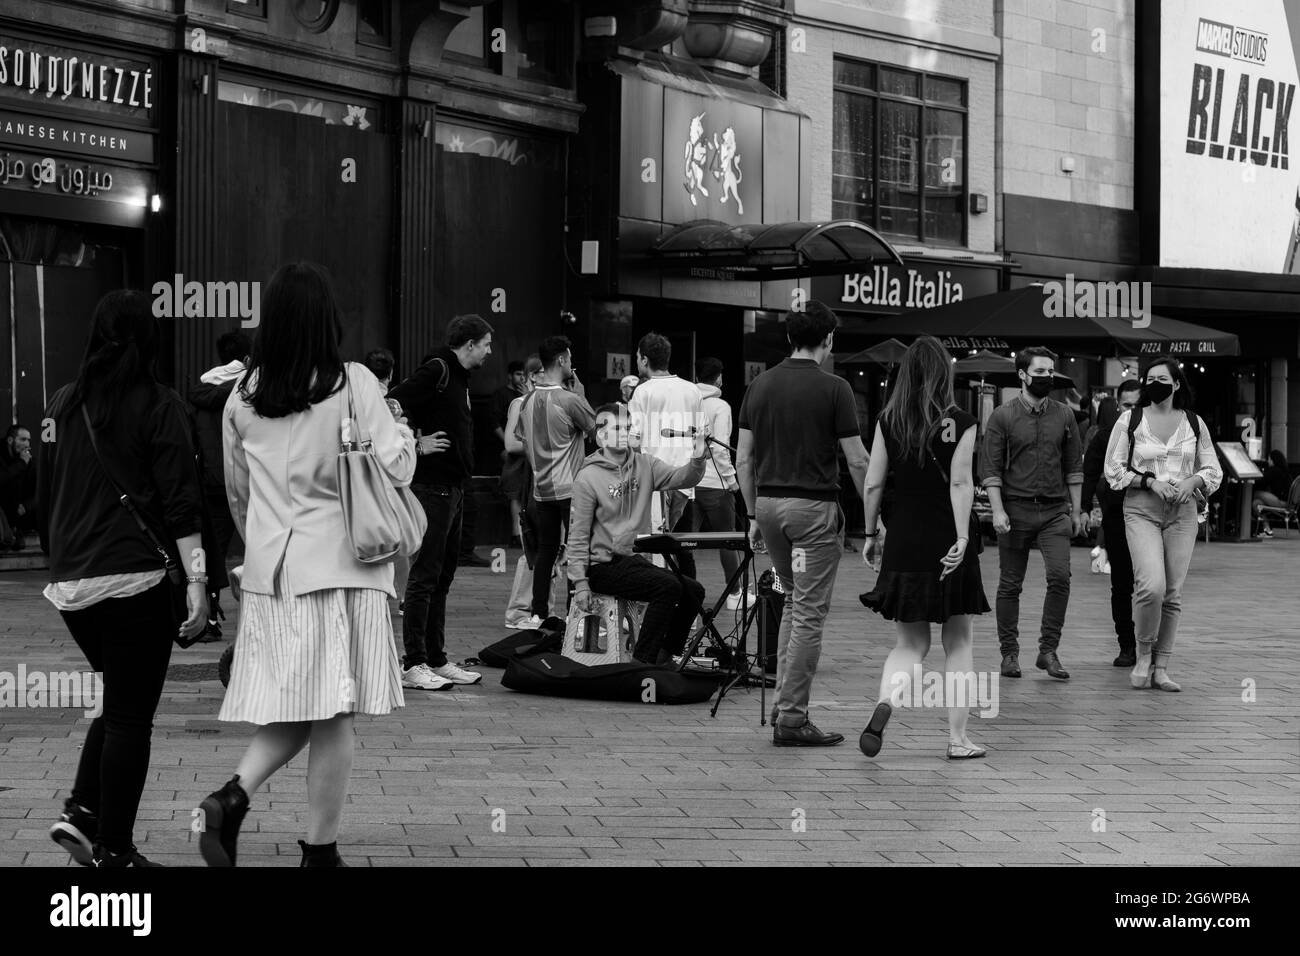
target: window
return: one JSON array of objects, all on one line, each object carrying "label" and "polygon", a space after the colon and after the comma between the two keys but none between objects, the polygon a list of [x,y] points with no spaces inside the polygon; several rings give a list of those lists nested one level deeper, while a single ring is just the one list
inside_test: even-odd
[{"label": "window", "polygon": [[390,0],[358,0],[357,9],[357,38],[359,42],[373,46],[390,47],[391,41]]},{"label": "window", "polygon": [[453,54],[454,58],[463,58],[481,62],[486,59],[486,36],[484,10],[483,6],[471,9],[468,17],[453,29],[446,41],[445,52]]},{"label": "window", "polygon": [[840,59],[835,60],[832,196],[833,217],[860,220],[887,234],[920,241],[960,245],[966,242],[966,201],[965,146],[967,132],[966,85],[961,81],[868,63]]},{"label": "window", "polygon": [[519,44],[518,77],[557,86],[568,86],[570,82],[568,65],[572,46],[572,18],[567,8],[549,8],[545,5],[534,3],[520,3],[517,8]]},{"label": "window", "polygon": [[786,96],[786,63],[784,54],[786,39],[786,34],[784,30],[778,30],[774,35],[769,53],[759,68],[759,80],[777,95],[782,97]]},{"label": "window", "polygon": [[252,17],[265,18],[266,14],[266,0],[227,0],[227,11]]}]

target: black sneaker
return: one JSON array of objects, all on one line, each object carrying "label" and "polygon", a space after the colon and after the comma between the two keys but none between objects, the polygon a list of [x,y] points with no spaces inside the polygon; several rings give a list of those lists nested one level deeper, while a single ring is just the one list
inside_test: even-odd
[{"label": "black sneaker", "polygon": [[145,857],[133,846],[128,850],[119,854],[112,853],[100,845],[96,845],[94,850],[93,865],[98,868],[155,867],[161,867],[162,864],[152,862]]},{"label": "black sneaker", "polygon": [[51,839],[68,852],[77,863],[83,866],[94,866],[94,841],[97,835],[97,816],[69,799],[65,801],[65,808],[58,821],[52,825],[49,832]]}]

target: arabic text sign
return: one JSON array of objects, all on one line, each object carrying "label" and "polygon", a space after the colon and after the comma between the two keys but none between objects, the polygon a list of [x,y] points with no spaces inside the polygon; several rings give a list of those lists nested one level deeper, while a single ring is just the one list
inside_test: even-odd
[{"label": "arabic text sign", "polygon": [[142,207],[147,204],[152,177],[142,170],[57,159],[51,156],[0,151],[0,188],[18,189],[30,192],[88,198]]}]

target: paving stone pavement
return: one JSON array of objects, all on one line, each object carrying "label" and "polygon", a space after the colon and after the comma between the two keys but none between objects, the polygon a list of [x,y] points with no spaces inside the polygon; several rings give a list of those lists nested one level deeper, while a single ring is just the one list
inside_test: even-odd
[{"label": "paving stone pavement", "polygon": [[[1198,544],[1187,584],[1178,649],[1171,671],[1185,692],[1135,691],[1111,661],[1116,649],[1109,623],[1108,577],[1089,574],[1087,550],[1073,549],[1073,590],[1061,654],[1073,679],[1057,683],[1033,667],[1032,639],[1022,649],[1023,680],[1000,680],[997,716],[971,718],[970,736],[990,749],[984,761],[946,761],[946,712],[932,707],[896,710],[880,757],[868,761],[855,744],[870,713],[894,630],[857,602],[874,576],[853,553],[841,563],[811,710],[820,726],[846,733],[846,743],[830,750],[774,749],[760,720],[759,690],[733,692],[713,719],[706,704],[676,707],[559,700],[517,694],[500,686],[500,671],[486,669],[482,686],[432,694],[408,690],[407,707],[383,718],[359,718],[355,773],[339,846],[351,866],[794,865],[1296,865],[1300,850],[1300,536],[1256,544]],[[135,834],[141,852],[166,865],[195,865],[190,810],[234,771],[250,729],[215,720],[223,689],[216,680],[168,680],[155,726],[151,770]],[[87,721],[78,710],[0,708],[0,865],[69,865],[45,834],[70,786]],[[57,615],[40,596],[43,571],[0,575],[0,671],[71,670],[86,666]],[[243,865],[297,866],[306,817],[305,758],[298,757],[257,795],[239,846]],[[460,571],[452,594],[448,652],[460,660],[497,639],[510,578],[473,568]],[[1033,634],[1044,591],[1042,561],[1034,554],[1022,599],[1022,636]],[[999,661],[993,615],[977,618],[975,667],[995,674]],[[225,644],[175,651],[173,665],[212,664]],[[701,579],[715,593],[722,580],[716,557],[700,555]],[[997,577],[996,551],[981,556],[986,591],[992,603]],[[926,668],[943,669],[938,636]]]}]

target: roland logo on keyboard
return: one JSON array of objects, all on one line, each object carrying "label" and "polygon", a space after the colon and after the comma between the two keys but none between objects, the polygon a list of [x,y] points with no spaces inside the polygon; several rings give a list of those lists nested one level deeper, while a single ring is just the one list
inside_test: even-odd
[{"label": "roland logo on keyboard", "polygon": [[671,554],[689,550],[749,550],[748,535],[744,532],[693,532],[691,533],[666,533],[637,535],[634,545],[634,551],[642,553]]}]

